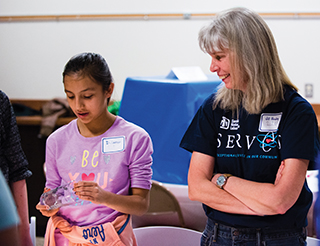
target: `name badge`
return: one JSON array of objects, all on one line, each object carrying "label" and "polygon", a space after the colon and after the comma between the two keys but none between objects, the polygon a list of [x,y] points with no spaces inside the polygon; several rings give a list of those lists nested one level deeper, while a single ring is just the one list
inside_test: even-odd
[{"label": "name badge", "polygon": [[276,132],[278,129],[280,122],[282,114],[283,113],[263,113],[260,118],[259,131],[262,132]]},{"label": "name badge", "polygon": [[120,152],[124,150],[125,148],[125,137],[123,136],[118,136],[120,137],[103,138],[102,141],[102,153],[111,153]]}]

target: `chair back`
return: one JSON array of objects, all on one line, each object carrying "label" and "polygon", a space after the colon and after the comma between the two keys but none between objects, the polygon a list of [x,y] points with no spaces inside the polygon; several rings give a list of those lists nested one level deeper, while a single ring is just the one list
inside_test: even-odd
[{"label": "chair back", "polygon": [[191,246],[200,245],[200,242],[202,233],[194,230],[179,227],[167,226],[151,226],[149,227],[142,227],[133,229],[135,235],[139,246],[164,246],[169,245],[180,246]]},{"label": "chair back", "polygon": [[147,211],[146,215],[162,215],[172,213],[177,213],[179,219],[180,225],[180,226],[185,227],[185,223],[179,203],[175,196],[173,195],[171,191],[166,188],[162,183],[156,181],[152,181],[152,185],[150,193],[150,203],[148,211]]},{"label": "chair back", "polygon": [[150,204],[148,210],[145,214],[141,216],[137,216],[133,215],[132,220],[133,227],[154,226],[160,226],[158,225],[166,226],[175,226],[186,227],[185,222],[179,202],[175,196],[163,183],[152,180],[152,186],[150,192]]}]

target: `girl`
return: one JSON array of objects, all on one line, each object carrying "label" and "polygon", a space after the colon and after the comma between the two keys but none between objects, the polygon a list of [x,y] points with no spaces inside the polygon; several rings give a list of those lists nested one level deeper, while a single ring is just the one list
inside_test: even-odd
[{"label": "girl", "polygon": [[212,60],[210,68],[211,72],[216,72],[223,82],[221,89],[209,97],[200,108],[189,127],[181,143],[182,147],[192,152],[188,178],[190,200],[202,201],[208,220],[201,242],[201,246],[218,245],[288,245],[293,246],[306,245],[306,217],[312,201],[312,194],[306,183],[306,173],[308,166],[312,165],[319,150],[318,127],[316,117],[310,104],[299,95],[285,73],[279,59],[274,39],[268,27],[261,17],[256,13],[244,8],[237,8],[223,12],[209,25],[200,31],[199,40],[201,48],[211,56]]},{"label": "girl", "polygon": [[[70,106],[77,118],[54,132],[47,140],[46,149],[46,189],[51,189],[75,180],[74,187],[75,194],[81,199],[78,203],[49,211],[46,206],[38,204],[37,207],[43,215],[51,217],[47,225],[46,242],[50,245],[54,245],[54,241],[60,246],[73,244],[82,245],[110,245],[107,243],[116,243],[113,245],[136,245],[129,214],[142,215],[147,211],[149,204],[149,190],[151,186],[152,143],[148,134],[141,128],[123,119],[108,112],[107,107],[114,88],[110,71],[106,62],[100,55],[92,53],[82,53],[71,58],[65,67],[63,74],[64,89]],[[56,227],[55,234],[52,233]]]}]

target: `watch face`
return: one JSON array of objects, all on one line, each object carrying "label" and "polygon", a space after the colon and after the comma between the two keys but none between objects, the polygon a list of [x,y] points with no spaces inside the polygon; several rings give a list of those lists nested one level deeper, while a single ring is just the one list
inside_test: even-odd
[{"label": "watch face", "polygon": [[226,180],[225,176],[222,175],[218,177],[217,181],[217,185],[220,187],[222,187],[224,184]]}]

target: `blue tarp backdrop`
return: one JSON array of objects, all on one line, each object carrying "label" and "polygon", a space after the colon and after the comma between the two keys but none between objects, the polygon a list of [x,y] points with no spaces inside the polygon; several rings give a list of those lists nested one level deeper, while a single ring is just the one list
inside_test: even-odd
[{"label": "blue tarp backdrop", "polygon": [[157,76],[155,77],[128,77],[126,81],[120,106],[119,115],[125,119],[142,127],[150,134],[154,146],[153,163],[153,179],[162,182],[177,184],[187,184],[187,174],[191,154],[178,146],[186,130],[198,109],[204,100],[206,98],[216,90],[221,81],[215,76],[208,76],[208,81],[192,82],[182,82],[176,79],[168,79],[164,76]]}]

